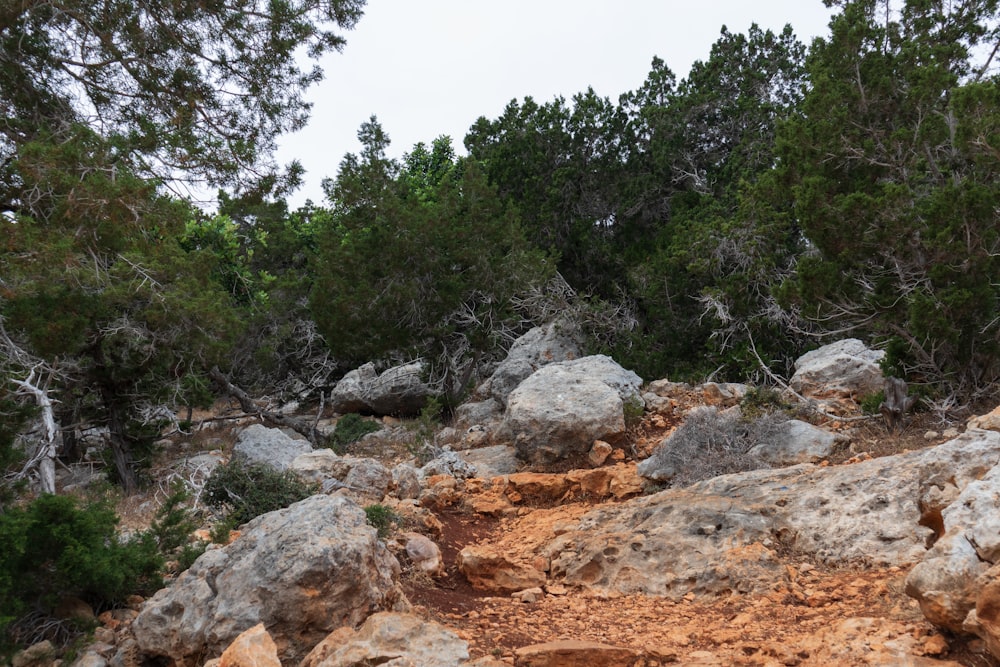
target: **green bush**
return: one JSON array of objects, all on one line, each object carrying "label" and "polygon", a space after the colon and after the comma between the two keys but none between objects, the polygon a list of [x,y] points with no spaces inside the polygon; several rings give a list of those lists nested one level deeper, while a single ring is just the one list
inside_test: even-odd
[{"label": "green bush", "polygon": [[11,622],[29,611],[47,614],[65,596],[77,596],[96,606],[118,603],[131,593],[150,594],[161,586],[160,572],[164,563],[154,537],[147,532],[122,542],[116,532],[118,518],[106,503],[80,505],[71,497],[43,495],[26,507],[12,507],[0,514],[0,574],[0,631],[4,631]]},{"label": "green bush", "polygon": [[779,391],[771,387],[751,387],[740,401],[740,409],[744,420],[749,421],[777,412],[786,412],[792,407],[782,397]]},{"label": "green bush", "polygon": [[317,489],[303,482],[290,472],[279,472],[266,465],[245,463],[237,459],[216,467],[206,483],[203,496],[209,506],[226,514],[226,520],[232,525],[239,525],[265,513],[280,509],[313,495]]},{"label": "green bush", "polygon": [[381,426],[374,421],[365,419],[358,413],[350,413],[341,417],[337,422],[333,433],[330,438],[330,448],[341,454],[347,446],[357,441],[365,435],[380,430]]},{"label": "green bush", "polygon": [[859,403],[864,415],[878,415],[880,412],[881,406],[885,399],[885,394],[883,390],[878,390],[880,391],[868,394],[861,397]]},{"label": "green bush", "polygon": [[390,508],[380,504],[374,504],[365,507],[364,509],[368,523],[376,528],[379,538],[384,538],[388,536],[394,524],[398,524],[400,519],[399,515]]}]

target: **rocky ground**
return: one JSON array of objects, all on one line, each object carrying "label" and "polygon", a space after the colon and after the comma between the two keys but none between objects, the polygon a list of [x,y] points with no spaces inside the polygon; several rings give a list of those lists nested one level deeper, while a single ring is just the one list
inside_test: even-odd
[{"label": "rocky ground", "polygon": [[[793,552],[781,553],[791,583],[761,595],[727,595],[711,601],[691,594],[676,602],[651,596],[584,593],[561,585],[548,588],[533,602],[475,590],[457,568],[458,553],[466,546],[500,541],[530,543],[547,525],[580,517],[597,504],[587,500],[563,502],[557,508],[521,506],[515,517],[498,519],[454,509],[439,514],[444,527],[440,539],[447,575],[435,581],[424,578],[411,579],[405,589],[421,613],[455,630],[469,642],[474,655],[491,655],[512,663],[517,648],[557,640],[586,641],[631,648],[667,664],[708,665],[966,665],[972,667],[998,666],[981,641],[944,634],[925,620],[915,600],[905,595],[902,588],[909,568],[867,566],[861,562],[850,566],[829,567]],[[880,421],[845,423],[841,428],[850,434],[852,446],[832,457],[829,465],[849,465],[858,459],[852,451],[884,456],[938,444],[943,438],[926,436],[936,425],[927,414],[915,417],[900,434],[889,434]],[[675,425],[654,418],[633,431],[635,450],[644,452]],[[904,647],[911,661],[900,662],[898,647]]]},{"label": "rocky ground", "polygon": [[[554,583],[558,578],[544,576],[553,564],[529,560],[526,574],[507,591],[473,586],[461,566],[469,551],[538,554],[543,544],[596,508],[613,508],[657,489],[639,489],[634,465],[679,424],[690,409],[706,401],[703,392],[679,397],[669,411],[648,412],[598,472],[521,478],[498,489],[486,481],[442,482],[438,492],[421,496],[426,518],[417,526],[412,518],[398,529],[427,532],[442,549],[444,572],[436,578],[417,571],[389,537],[403,566],[402,587],[416,614],[451,629],[468,644],[470,657],[517,665],[888,665],[992,667],[998,665],[981,641],[943,632],[926,621],[916,601],[904,594],[904,581],[912,566],[880,565],[862,558],[834,565],[775,543],[770,546],[781,576],[743,593],[735,582],[724,593],[657,596]],[[848,467],[876,458],[932,447],[949,439],[942,425],[926,413],[913,416],[901,433],[889,434],[880,420],[819,420],[825,428],[849,436],[820,466]],[[180,473],[176,459],[160,460],[155,471],[159,480],[146,497],[129,499],[120,506],[126,528],[147,524],[171,479]],[[210,451],[225,459],[233,443],[232,430],[225,426],[185,441],[183,458]],[[377,449],[364,451],[390,467],[413,457],[412,444],[381,441]],[[524,647],[560,641],[563,653],[583,650],[583,662],[532,659]],[[598,473],[605,492],[591,494]],[[744,548],[749,562],[756,557],[753,544]],[[531,567],[537,570],[539,586],[533,592]]]}]

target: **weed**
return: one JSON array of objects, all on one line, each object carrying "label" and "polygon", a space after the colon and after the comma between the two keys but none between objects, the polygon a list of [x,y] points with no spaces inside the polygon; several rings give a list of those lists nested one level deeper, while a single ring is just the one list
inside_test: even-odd
[{"label": "weed", "polygon": [[343,454],[348,446],[359,440],[365,435],[380,430],[381,426],[377,422],[363,418],[359,413],[349,413],[341,417],[337,422],[333,433],[329,439],[329,447],[339,454]]}]

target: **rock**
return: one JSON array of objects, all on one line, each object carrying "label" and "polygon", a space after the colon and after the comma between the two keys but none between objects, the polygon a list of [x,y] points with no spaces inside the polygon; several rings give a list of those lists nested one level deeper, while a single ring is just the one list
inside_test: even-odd
[{"label": "rock", "polygon": [[750,450],[749,454],[766,464],[776,467],[815,462],[830,456],[836,444],[848,440],[845,436],[834,434],[802,421],[793,419],[785,422],[780,426],[780,431],[773,440],[756,445]]},{"label": "rock", "polygon": [[857,397],[878,392],[883,388],[884,378],[878,363],[885,355],[884,351],[869,349],[858,339],[846,339],[819,348],[800,356],[795,363],[796,371],[788,384],[792,389],[806,396],[819,398],[842,397]]},{"label": "rock", "polygon": [[223,653],[219,662],[219,667],[281,667],[277,652],[277,646],[261,622],[251,628],[241,633]]},{"label": "rock", "polygon": [[331,406],[334,411],[344,414],[354,412],[369,412],[378,415],[415,415],[426,405],[427,399],[433,394],[430,388],[423,380],[424,366],[423,362],[413,362],[388,369],[381,374],[377,373],[373,364],[368,363],[346,374],[335,387],[331,393]]},{"label": "rock", "polygon": [[527,604],[534,603],[543,598],[545,594],[541,587],[536,587],[516,592],[511,594],[512,598]]},{"label": "rock", "polygon": [[367,363],[344,375],[331,392],[330,405],[333,411],[342,414],[357,413],[369,410],[369,406],[367,398],[367,389],[377,380],[378,374],[373,363]]},{"label": "rock", "polygon": [[387,493],[392,485],[393,481],[392,473],[380,462],[374,459],[366,458],[353,459],[353,465],[343,479],[344,486],[363,504],[380,501]]},{"label": "rock", "polygon": [[378,415],[390,415],[405,416],[418,414],[433,393],[431,389],[422,379],[426,368],[422,362],[415,362],[390,368],[379,375],[366,389],[366,399],[370,410]]},{"label": "rock", "polygon": [[546,580],[545,574],[529,564],[515,561],[492,547],[481,545],[471,545],[462,549],[458,556],[458,569],[475,589],[492,590],[510,593],[543,586]]},{"label": "rock", "polygon": [[460,454],[450,450],[443,450],[420,469],[421,476],[425,478],[437,475],[448,475],[457,479],[464,479],[475,477],[477,473],[476,468],[465,460]]},{"label": "rock", "polygon": [[978,579],[1000,561],[1000,465],[991,469],[982,479],[969,483],[950,504],[941,511],[941,523],[938,528],[943,534],[906,578],[906,593],[918,600],[925,617],[937,626],[956,632],[961,631],[967,615],[974,609],[982,586]]},{"label": "rock", "polygon": [[395,580],[400,565],[380,541],[359,505],[343,497],[319,495],[306,499],[285,509],[260,516],[246,525],[240,537],[228,546],[207,551],[171,585],[148,600],[131,627],[140,649],[148,656],[164,656],[181,665],[190,664],[200,656],[219,654],[241,633],[261,622],[268,628],[283,662],[293,662],[336,627],[357,625],[373,611],[407,604]]},{"label": "rock", "polygon": [[380,612],[369,617],[357,631],[347,627],[335,631],[318,644],[301,663],[298,667],[359,667],[363,665],[391,665],[421,667],[459,667],[469,659],[468,644],[450,630],[432,621],[425,621],[411,614]]},{"label": "rock", "polygon": [[109,663],[103,656],[96,652],[88,650],[71,663],[71,667],[107,667]]},{"label": "rock", "polygon": [[420,478],[418,469],[409,463],[401,463],[393,468],[391,472],[394,486],[395,487],[393,495],[400,499],[411,499],[419,497],[421,490]]},{"label": "rock", "polygon": [[440,549],[430,538],[418,533],[407,533],[403,535],[405,542],[405,551],[415,567],[419,570],[433,576],[441,576],[446,574]]},{"label": "rock", "polygon": [[306,483],[322,486],[328,479],[342,479],[350,469],[350,464],[347,459],[336,454],[332,449],[322,448],[301,454],[295,457],[287,468]]},{"label": "rock", "polygon": [[506,445],[493,446],[470,450],[462,452],[462,458],[476,470],[476,477],[487,479],[516,472],[520,464],[514,448]]},{"label": "rock", "polygon": [[56,656],[57,652],[53,644],[47,640],[43,640],[15,653],[11,659],[11,667],[49,667],[52,663]]},{"label": "rock", "polygon": [[484,401],[463,403],[455,409],[454,420],[456,428],[467,429],[475,425],[487,426],[495,424],[502,418],[504,406],[494,398],[488,398]]},{"label": "rock", "polygon": [[990,412],[984,415],[976,416],[969,419],[967,423],[967,428],[974,428],[984,430],[1000,431],[1000,406],[998,406]]},{"label": "rock", "polygon": [[575,327],[566,323],[556,321],[540,327],[535,327],[519,338],[512,344],[504,361],[500,363],[489,380],[490,392],[492,398],[499,403],[501,407],[506,406],[509,394],[524,380],[540,368],[552,363],[576,359],[581,356],[580,333]]},{"label": "rock", "polygon": [[288,469],[296,457],[312,451],[312,447],[308,441],[293,439],[280,430],[266,427],[259,424],[252,424],[242,431],[238,436],[233,449],[233,458],[247,463],[267,465],[279,471],[284,471]]},{"label": "rock", "polygon": [[971,610],[963,624],[963,630],[974,634],[983,639],[989,652],[996,658],[1000,658],[1000,566],[994,566],[988,572],[981,576],[978,582],[979,590],[976,600],[975,608]]},{"label": "rock", "polygon": [[604,465],[613,450],[612,446],[606,442],[598,440],[594,442],[593,446],[588,454],[588,462],[594,467],[598,467]]},{"label": "rock", "polygon": [[520,459],[538,467],[542,467],[586,456],[595,440],[604,440],[613,444],[621,440],[625,433],[623,405],[627,401],[642,401],[638,390],[642,380],[631,371],[627,371],[606,356],[598,355],[575,360],[547,365],[522,382],[508,397],[506,414],[495,436],[497,441],[513,444]]},{"label": "rock", "polygon": [[[831,565],[863,561],[882,566],[914,564],[927,554],[927,544],[934,539],[933,516],[926,516],[920,506],[928,485],[944,478],[963,490],[989,470],[1000,456],[1000,432],[972,431],[937,447],[840,466],[821,467],[808,464],[733,474],[591,510],[578,519],[542,530],[536,527],[531,545],[512,527],[481,559],[502,558],[503,563],[516,566],[538,557],[549,560],[551,582],[600,592],[637,593],[680,599],[687,595],[763,592],[787,584],[788,575],[776,552],[780,547]],[[490,567],[479,567],[477,587],[492,588]],[[967,554],[978,559],[974,548]]]},{"label": "rock", "polygon": [[522,647],[515,651],[515,667],[633,667],[640,657],[639,653],[632,649],[610,646],[588,641],[568,640],[561,640]]}]

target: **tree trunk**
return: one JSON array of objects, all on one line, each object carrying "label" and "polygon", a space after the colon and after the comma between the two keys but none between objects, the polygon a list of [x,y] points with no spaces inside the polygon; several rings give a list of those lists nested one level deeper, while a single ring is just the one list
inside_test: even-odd
[{"label": "tree trunk", "polygon": [[34,369],[24,381],[13,380],[24,391],[33,395],[41,410],[41,417],[44,431],[43,436],[43,441],[39,446],[39,452],[32,458],[32,462],[37,462],[41,493],[56,494],[55,475],[56,441],[57,430],[54,417],[53,405],[46,390],[33,384],[35,373]]},{"label": "tree trunk", "polygon": [[124,409],[104,392],[102,392],[102,398],[108,410],[108,423],[110,444],[113,461],[119,481],[126,495],[132,495],[138,491],[138,481],[126,427],[127,419]]}]

